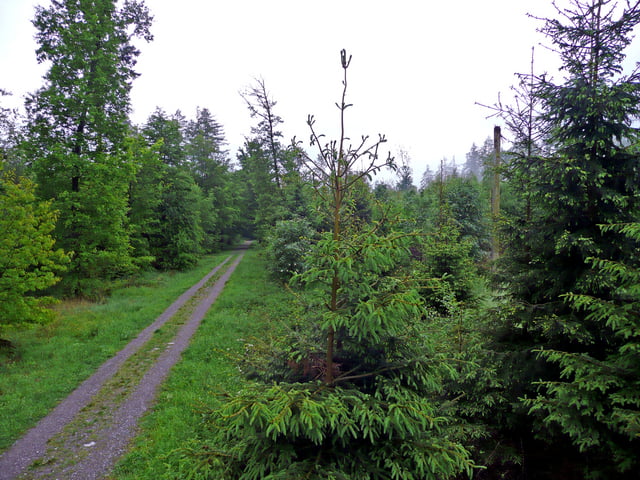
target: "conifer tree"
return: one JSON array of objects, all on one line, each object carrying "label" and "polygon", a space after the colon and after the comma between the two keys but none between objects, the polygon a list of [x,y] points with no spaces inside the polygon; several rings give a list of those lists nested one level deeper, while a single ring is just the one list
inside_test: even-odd
[{"label": "conifer tree", "polygon": [[640,448],[640,266],[637,253],[640,253],[640,225],[636,223],[603,226],[602,230],[616,234],[636,245],[636,255],[630,257],[626,255],[616,260],[595,257],[587,259],[598,282],[607,286],[607,294],[569,293],[563,297],[572,310],[586,319],[599,334],[572,351],[541,349],[539,355],[561,367],[560,379],[541,382],[541,391],[536,398],[526,400],[531,413],[541,415],[546,425],[559,427],[582,452],[586,452],[592,460],[586,470],[592,477],[609,478],[635,478],[640,467],[640,460],[637,454]]},{"label": "conifer tree", "polygon": [[150,115],[142,129],[142,133],[150,145],[157,143],[157,147],[160,158],[165,165],[173,167],[184,167],[186,162],[185,133],[186,122],[182,113],[178,110],[172,115],[167,114],[162,108],[157,107],[155,111]]},{"label": "conifer tree", "polygon": [[155,258],[155,265],[161,268],[174,268],[181,269],[191,267],[203,251],[203,223],[212,224],[216,213],[207,203],[201,189],[194,178],[187,156],[186,127],[188,123],[180,111],[170,116],[159,107],[149,117],[141,132],[152,150],[156,151],[161,163],[160,167],[154,166],[144,172],[160,180],[159,198],[155,205],[155,216],[153,233],[148,237],[150,252]]},{"label": "conifer tree", "polygon": [[204,232],[204,249],[209,252],[219,250],[221,242],[230,240],[237,226],[239,218],[239,212],[235,200],[236,196],[230,184],[229,160],[223,126],[218,122],[207,108],[197,108],[195,119],[188,122],[185,130],[186,144],[185,148],[187,162],[197,184],[201,189],[205,198],[202,211],[203,217],[202,221]]},{"label": "conifer tree", "polygon": [[202,453],[210,468],[218,466],[227,478],[250,479],[274,478],[343,479],[445,479],[473,469],[466,450],[446,434],[447,419],[442,416],[436,399],[444,376],[452,373],[437,356],[428,340],[420,296],[401,268],[408,256],[409,235],[399,232],[380,233],[386,229],[354,217],[356,196],[363,181],[394,162],[378,156],[384,137],[371,141],[365,136],[353,146],[346,136],[345,125],[347,75],[350,59],[343,50],[340,54],[344,73],[342,101],[338,104],[342,128],[339,139],[323,143],[310,116],[311,143],[320,150],[317,158],[306,157],[327,226],[305,261],[306,269],[298,278],[306,303],[303,318],[295,319],[294,335],[284,339],[264,364],[271,368],[256,374],[261,380],[231,397],[211,418],[224,451],[219,453],[207,447]]},{"label": "conifer tree", "polygon": [[264,79],[256,79],[256,84],[245,92],[242,95],[249,109],[252,118],[258,118],[258,125],[252,128],[252,133],[254,140],[260,143],[262,150],[268,161],[269,169],[275,184],[280,193],[283,186],[282,182],[283,172],[282,158],[283,148],[281,142],[282,134],[278,127],[283,123],[283,119],[275,113],[274,109],[277,102],[271,98],[267,89]]},{"label": "conifer tree", "polygon": [[637,154],[627,146],[638,136],[632,121],[639,113],[640,86],[637,71],[628,76],[622,76],[623,51],[630,41],[631,30],[640,21],[640,6],[627,8],[616,18],[617,8],[611,1],[594,0],[589,2],[572,0],[573,9],[558,10],[563,23],[558,19],[547,20],[543,29],[560,53],[566,78],[557,84],[543,76],[538,78],[534,88],[542,102],[541,113],[538,119],[547,133],[547,153],[532,157],[530,172],[532,203],[538,206],[531,235],[525,242],[530,251],[530,265],[524,266],[529,300],[533,303],[555,302],[558,296],[576,288],[589,290],[591,282],[586,278],[591,270],[585,259],[596,254],[608,256],[618,249],[619,239],[600,230],[598,225],[634,221],[637,207]]},{"label": "conifer tree", "polygon": [[629,328],[628,320],[617,320],[615,305],[627,303],[623,310],[635,308],[626,291],[631,273],[619,274],[611,269],[612,264],[634,268],[638,253],[637,237],[620,235],[615,228],[602,225],[624,225],[636,221],[638,213],[639,157],[637,147],[638,131],[633,122],[640,112],[640,76],[636,70],[627,75],[623,74],[624,51],[631,41],[632,30],[640,23],[640,2],[619,4],[609,0],[572,0],[569,8],[559,9],[557,18],[545,19],[542,30],[553,44],[562,61],[564,75],[558,82],[545,76],[529,76],[527,84],[536,104],[534,119],[541,144],[535,145],[529,135],[527,162],[515,163],[515,178],[527,178],[526,200],[530,206],[525,233],[509,246],[507,272],[513,289],[521,303],[523,315],[517,320],[512,332],[520,345],[541,346],[546,365],[537,365],[529,359],[519,377],[528,381],[542,379],[544,385],[537,400],[528,402],[533,415],[544,411],[543,422],[560,427],[559,434],[568,436],[585,456],[584,465],[590,476],[605,472],[606,478],[637,468],[627,453],[632,443],[633,413],[621,421],[620,410],[638,408],[628,399],[621,377],[637,382],[637,371],[628,368],[623,353],[635,347],[635,337],[621,331]]},{"label": "conifer tree", "polygon": [[282,193],[274,181],[271,171],[271,162],[268,154],[258,140],[246,139],[244,145],[237,156],[241,169],[238,173],[241,178],[240,186],[244,202],[244,218],[247,223],[245,228],[247,235],[260,239],[265,238],[270,228],[274,226],[278,220],[285,218],[287,213],[284,207]]},{"label": "conifer tree", "polygon": [[301,152],[297,146],[291,145],[285,147],[282,143],[282,133],[279,126],[284,122],[275,112],[276,101],[268,93],[264,80],[258,78],[255,85],[242,94],[252,118],[256,118],[259,123],[251,128],[251,137],[245,139],[245,143],[238,156],[245,182],[244,195],[248,205],[248,215],[254,218],[252,235],[264,240],[270,229],[274,227],[277,221],[307,214],[306,198],[301,180],[300,164]]}]

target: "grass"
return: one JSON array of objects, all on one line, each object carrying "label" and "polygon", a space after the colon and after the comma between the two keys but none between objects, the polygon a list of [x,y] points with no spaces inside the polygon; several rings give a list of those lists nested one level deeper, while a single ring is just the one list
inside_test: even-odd
[{"label": "grass", "polygon": [[[41,478],[56,478],[61,468],[72,465],[85,457],[89,451],[80,445],[98,440],[102,430],[109,427],[114,420],[113,415],[119,406],[139,385],[141,380],[147,371],[155,362],[175,337],[181,327],[188,321],[196,307],[209,293],[208,289],[223,275],[231,262],[227,262],[222,268],[171,317],[162,326],[155,330],[150,339],[134,353],[103,386],[96,395],[62,431],[49,440],[47,451],[44,456],[32,465],[30,474]],[[49,470],[55,464],[54,471]]]},{"label": "grass", "polygon": [[226,253],[204,257],[197,267],[187,272],[150,273],[142,279],[141,285],[116,290],[105,303],[96,304],[80,301],[67,301],[57,306],[58,318],[50,324],[30,329],[9,332],[4,336],[17,347],[12,356],[0,358],[0,451],[9,447],[20,435],[33,426],[104,362],[122,348],[167,308],[181,294],[199,280],[226,257]]},{"label": "grass", "polygon": [[235,358],[242,353],[248,340],[253,336],[264,336],[287,313],[290,298],[283,290],[268,279],[263,260],[256,251],[249,250],[227,284],[223,292],[208,313],[181,360],[174,368],[159,393],[157,403],[152,411],[142,420],[140,433],[129,452],[109,478],[121,480],[149,480],[186,478],[191,460],[186,458],[180,453],[202,431],[201,408],[213,406],[217,401],[217,393],[224,391],[234,392],[241,388],[244,381],[237,368]]}]

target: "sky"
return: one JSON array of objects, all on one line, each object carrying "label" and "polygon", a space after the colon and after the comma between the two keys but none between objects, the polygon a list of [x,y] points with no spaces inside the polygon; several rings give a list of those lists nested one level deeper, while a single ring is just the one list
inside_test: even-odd
[{"label": "sky", "polygon": [[[141,52],[136,70],[142,75],[135,80],[131,94],[133,122],[141,125],[158,106],[171,114],[179,109],[188,118],[194,118],[197,107],[208,108],[223,126],[233,158],[254,124],[240,92],[255,84],[255,78],[262,78],[272,99],[276,101],[275,111],[285,122],[281,125],[286,144],[295,136],[311,152],[307,115],[314,114],[317,129],[333,139],[338,134],[339,112],[336,106],[342,91],[341,48],[353,57],[348,73],[347,102],[354,104],[346,113],[346,131],[355,141],[366,135],[384,134],[388,141],[384,147],[397,157],[401,149],[410,157],[416,184],[427,166],[435,171],[443,158],[463,163],[473,143],[481,145],[501,121],[488,117],[492,112],[476,103],[494,105],[499,95],[508,100],[510,89],[517,81],[516,72],[529,72],[532,50],[535,46],[536,72],[555,72],[557,56],[539,43],[550,45],[536,29],[543,24],[526,13],[545,18],[556,15],[550,0],[452,0],[433,2],[418,0],[324,0],[318,3],[305,0],[145,0],[154,18],[152,43],[138,43]],[[36,64],[33,19],[34,5],[49,5],[48,0],[0,0],[0,88],[13,92],[13,101],[20,103],[25,95],[41,86],[45,66]]]}]

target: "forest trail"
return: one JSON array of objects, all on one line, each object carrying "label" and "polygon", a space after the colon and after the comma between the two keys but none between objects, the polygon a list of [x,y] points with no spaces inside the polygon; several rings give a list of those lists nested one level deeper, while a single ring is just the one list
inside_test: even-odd
[{"label": "forest trail", "polygon": [[157,390],[168,374],[172,366],[177,363],[203,318],[244,256],[245,247],[234,252],[181,296],[122,350],[104,364],[53,410],[0,457],[0,480],[29,479],[65,479],[92,480],[101,478],[108,474],[135,434],[138,420],[153,403]]}]

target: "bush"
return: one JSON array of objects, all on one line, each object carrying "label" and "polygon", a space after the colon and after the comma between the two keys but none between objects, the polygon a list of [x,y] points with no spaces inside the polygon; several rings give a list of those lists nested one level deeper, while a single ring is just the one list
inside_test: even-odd
[{"label": "bush", "polygon": [[309,253],[314,237],[316,233],[308,221],[303,218],[295,218],[290,220],[284,220],[278,221],[267,237],[265,253],[269,261],[268,267],[273,277],[281,281],[286,282],[295,274],[304,272],[304,257]]}]

